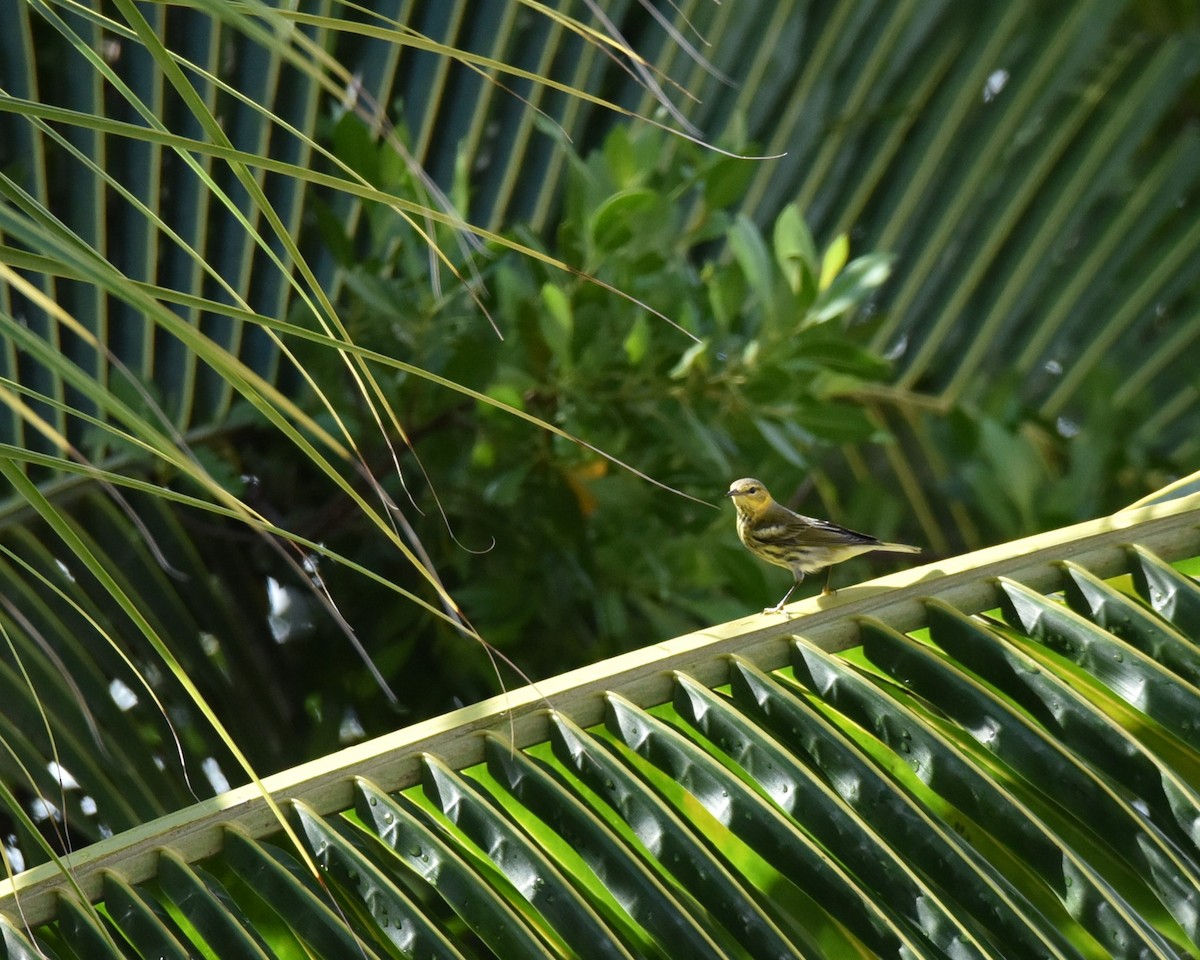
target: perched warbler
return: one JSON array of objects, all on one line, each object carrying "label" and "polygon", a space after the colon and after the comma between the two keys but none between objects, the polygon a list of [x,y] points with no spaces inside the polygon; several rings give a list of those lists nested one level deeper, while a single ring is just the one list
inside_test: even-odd
[{"label": "perched warbler", "polygon": [[[782,613],[784,605],[805,575],[870,551],[905,553],[920,553],[919,547],[896,543],[883,542],[874,537],[856,532],[827,521],[799,515],[776,502],[762,483],[754,478],[743,478],[734,482],[725,495],[733,499],[737,515],[737,529],[740,540],[753,554],[770,563],[790,569],[795,582],[776,606],[763,610],[765,614]],[[831,594],[828,571],[823,594]]]}]

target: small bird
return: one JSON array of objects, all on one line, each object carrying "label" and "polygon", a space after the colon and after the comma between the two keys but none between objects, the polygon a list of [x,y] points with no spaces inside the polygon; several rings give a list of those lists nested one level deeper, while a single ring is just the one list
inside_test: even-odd
[{"label": "small bird", "polygon": [[[856,532],[827,521],[799,515],[776,502],[762,483],[752,477],[734,481],[725,495],[733,499],[737,514],[737,529],[740,540],[753,554],[770,563],[790,569],[795,582],[775,607],[763,609],[764,614],[782,613],[784,605],[806,574],[812,573],[866,552],[879,551],[902,553],[920,553],[919,547],[896,543],[883,542],[874,537]],[[831,594],[828,570],[823,594]]]}]

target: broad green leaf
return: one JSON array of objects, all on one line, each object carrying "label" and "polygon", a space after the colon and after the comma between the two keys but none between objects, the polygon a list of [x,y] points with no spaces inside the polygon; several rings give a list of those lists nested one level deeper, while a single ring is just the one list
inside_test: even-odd
[{"label": "broad green leaf", "polygon": [[692,345],[686,349],[669,373],[670,378],[678,380],[686,378],[691,372],[693,368],[704,364],[710,347],[709,341],[706,339]]},{"label": "broad green leaf", "polygon": [[668,239],[666,234],[671,228],[670,223],[659,214],[665,213],[663,199],[651,189],[626,189],[615,194],[600,204],[592,215],[589,226],[593,262],[588,264],[594,272],[603,273],[604,259],[625,244],[638,248],[647,243],[652,243],[661,234],[664,240]]},{"label": "broad green leaf", "polygon": [[807,435],[795,436],[800,432],[790,424],[778,424],[764,418],[755,418],[755,426],[773,450],[786,461],[801,469],[807,469],[809,465],[803,453],[804,440]]},{"label": "broad green leaf", "polygon": [[622,343],[622,347],[630,364],[634,366],[640,365],[645,358],[651,342],[650,326],[645,316],[639,313]]},{"label": "broad green leaf", "polygon": [[871,294],[887,280],[891,273],[892,257],[884,254],[868,254],[853,261],[838,273],[821,291],[805,319],[805,325],[825,322],[849,313],[865,305]]},{"label": "broad green leaf", "polygon": [[837,236],[825,252],[821,260],[821,268],[818,289],[821,294],[825,293],[843,270],[849,258],[850,243],[848,235],[843,233]]},{"label": "broad green leaf", "polygon": [[805,296],[811,297],[816,295],[817,252],[815,243],[801,212],[794,204],[786,206],[775,221],[773,240],[775,258],[793,293],[803,301]]},{"label": "broad green leaf", "polygon": [[542,287],[541,295],[545,310],[540,316],[542,334],[553,355],[563,369],[569,369],[572,364],[572,341],[574,330],[574,320],[572,308],[566,294],[558,286],[547,284]]},{"label": "broad green leaf", "polygon": [[846,443],[872,439],[877,440],[884,439],[876,423],[872,421],[861,406],[836,399],[813,401],[798,404],[789,411],[789,417],[796,425],[825,440],[836,443]]},{"label": "broad green leaf", "polygon": [[707,264],[701,274],[707,295],[707,302],[717,324],[722,331],[728,331],[743,319],[743,308],[750,288],[746,276],[742,270],[735,265]]},{"label": "broad green leaf", "polygon": [[829,333],[825,326],[810,327],[791,338],[796,355],[785,365],[791,370],[834,371],[866,380],[883,380],[891,369],[891,364],[871,351],[848,341],[846,337]]},{"label": "broad green leaf", "polygon": [[643,174],[638,163],[636,153],[627,130],[622,127],[617,127],[610,136],[605,139],[604,148],[604,158],[617,190],[625,190],[637,185]]},{"label": "broad green leaf", "polygon": [[[709,210],[722,210],[735,204],[743,198],[747,186],[754,175],[755,162],[735,157],[724,157],[717,160],[704,178],[704,201]],[[745,142],[734,139],[734,142]]]},{"label": "broad green leaf", "polygon": [[750,291],[765,316],[765,325],[769,328],[775,328],[781,319],[778,315],[776,300],[776,279],[774,262],[763,238],[756,225],[744,215],[739,215],[731,228],[728,239],[731,252],[740,267]]}]

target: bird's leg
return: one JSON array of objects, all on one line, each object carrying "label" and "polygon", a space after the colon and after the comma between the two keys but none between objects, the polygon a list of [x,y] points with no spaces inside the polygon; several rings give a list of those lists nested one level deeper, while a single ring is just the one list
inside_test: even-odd
[{"label": "bird's leg", "polygon": [[780,614],[784,613],[784,606],[791,595],[796,588],[804,578],[803,572],[794,574],[795,579],[793,584],[775,607],[764,609],[763,614]]},{"label": "bird's leg", "polygon": [[825,584],[822,593],[823,596],[828,596],[833,595],[837,592],[831,588],[831,582],[832,564],[826,568],[827,574],[826,573]]}]

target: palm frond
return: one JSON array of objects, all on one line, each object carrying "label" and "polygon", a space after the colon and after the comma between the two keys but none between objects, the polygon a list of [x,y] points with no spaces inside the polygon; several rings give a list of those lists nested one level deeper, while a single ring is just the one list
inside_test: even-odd
[{"label": "palm frond", "polygon": [[97,943],[104,929],[60,890],[67,881],[104,906],[108,933],[140,950],[172,954],[254,941],[262,956],[282,955],[295,939],[319,955],[560,956],[672,956],[681,942],[707,956],[1182,957],[1197,949],[1200,765],[1196,736],[1200,587],[1170,561],[1194,568],[1200,551],[1200,504],[1192,495],[845,589],[837,597],[794,604],[789,620],[756,616],[649,647],[429,721],[267,779],[322,872],[319,886],[278,841],[261,793],[244,787],[97,843],[66,858],[70,875],[50,863],[25,872],[3,888],[7,957]]}]

